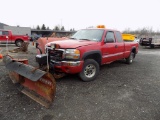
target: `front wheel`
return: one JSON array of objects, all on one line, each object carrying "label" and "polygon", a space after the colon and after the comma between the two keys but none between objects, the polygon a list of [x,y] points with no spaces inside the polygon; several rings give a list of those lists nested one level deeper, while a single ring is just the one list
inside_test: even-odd
[{"label": "front wheel", "polygon": [[134,58],[135,58],[135,53],[131,52],[129,57],[127,59],[126,57],[126,62],[127,64],[131,64],[132,63]]},{"label": "front wheel", "polygon": [[99,65],[95,60],[91,59],[86,59],[88,60],[85,60],[82,71],[79,73],[80,78],[84,81],[86,82],[93,81],[97,76],[99,72]]}]

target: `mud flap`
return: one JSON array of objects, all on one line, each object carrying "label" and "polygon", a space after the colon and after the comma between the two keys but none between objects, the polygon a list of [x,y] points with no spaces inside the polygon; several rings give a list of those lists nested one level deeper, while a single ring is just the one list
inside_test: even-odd
[{"label": "mud flap", "polygon": [[34,100],[47,108],[49,108],[50,105],[54,99],[56,91],[56,83],[54,77],[49,73],[41,70],[29,65],[26,64],[28,64],[28,60],[26,59],[14,59],[9,56],[4,56],[3,60],[7,69],[9,70],[9,75],[13,83],[18,84],[19,87],[21,92],[25,94]]}]

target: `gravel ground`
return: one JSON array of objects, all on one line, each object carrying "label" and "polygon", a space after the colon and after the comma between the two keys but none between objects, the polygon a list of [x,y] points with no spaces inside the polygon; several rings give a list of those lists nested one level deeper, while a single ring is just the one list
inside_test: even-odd
[{"label": "gravel ground", "polygon": [[[0,120],[65,120],[160,120],[160,61],[160,48],[151,49],[145,48],[140,47],[139,52],[134,60],[133,64],[129,65],[125,64],[124,61],[118,61],[111,64],[102,66],[100,72],[100,74],[95,81],[89,82],[83,82],[75,75],[69,75],[57,81],[57,88],[56,97],[51,107],[48,110],[18,91],[12,83],[2,62],[0,62]],[[35,65],[34,58],[36,51],[34,47],[30,45],[28,53],[19,53],[19,55],[11,54],[19,58],[24,57],[29,58],[30,64]],[[10,45],[8,49],[13,49],[15,45]],[[5,46],[0,46],[0,48],[5,49]]]}]

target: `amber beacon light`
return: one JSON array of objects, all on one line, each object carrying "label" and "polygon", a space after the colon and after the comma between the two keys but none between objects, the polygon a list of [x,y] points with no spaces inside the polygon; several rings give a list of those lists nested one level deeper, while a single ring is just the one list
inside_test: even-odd
[{"label": "amber beacon light", "polygon": [[98,25],[97,28],[105,28],[105,25]]}]

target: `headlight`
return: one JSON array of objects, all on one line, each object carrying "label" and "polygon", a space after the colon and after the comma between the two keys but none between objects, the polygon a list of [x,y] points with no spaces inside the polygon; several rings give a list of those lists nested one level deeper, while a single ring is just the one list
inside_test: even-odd
[{"label": "headlight", "polygon": [[59,49],[60,47],[60,45],[53,43],[50,44],[50,45],[52,49]]},{"label": "headlight", "polygon": [[50,45],[52,49],[55,49],[56,48],[56,44],[52,44],[52,42]]},{"label": "headlight", "polygon": [[68,59],[79,59],[80,57],[80,51],[76,49],[66,49],[65,54],[65,58]]}]

